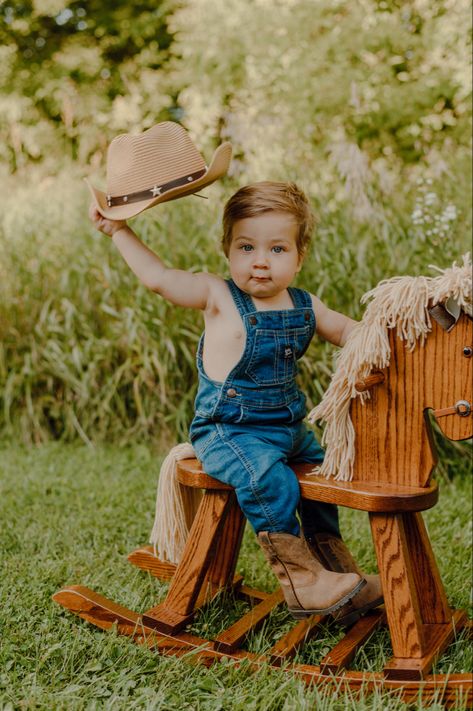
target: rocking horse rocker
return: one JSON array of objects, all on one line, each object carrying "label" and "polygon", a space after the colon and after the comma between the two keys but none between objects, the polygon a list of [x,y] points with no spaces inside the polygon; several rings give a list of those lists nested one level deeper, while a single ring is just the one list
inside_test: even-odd
[{"label": "rocking horse rocker", "polygon": [[[295,465],[302,497],[368,512],[384,597],[384,607],[380,607],[359,618],[318,665],[284,664],[284,668],[301,676],[308,683],[335,683],[338,688],[399,690],[405,701],[440,699],[452,706],[460,695],[465,703],[472,700],[472,674],[432,674],[432,667],[459,631],[472,629],[464,611],[450,609],[421,513],[438,503],[438,486],[431,478],[436,460],[427,411],[431,409],[444,436],[457,441],[473,436],[473,420],[471,407],[473,348],[471,261],[465,256],[463,265],[444,270],[438,277],[399,277],[382,282],[363,298],[370,303],[339,356],[337,368],[324,399],[309,417],[327,421],[324,437],[326,456],[319,472],[310,471],[313,465]],[[138,549],[128,556],[133,564],[170,583],[165,601],[139,615],[82,586],[68,586],[52,596],[56,602],[102,629],[112,629],[164,654],[182,655],[193,651],[206,665],[223,656],[256,666],[264,662],[276,666],[289,660],[327,618],[317,614],[296,623],[263,658],[240,648],[247,634],[263,621],[284,599],[281,591],[269,594],[247,587],[235,570],[245,524],[232,489],[207,475],[196,459],[188,458],[177,462],[177,482],[184,498],[197,491],[202,495],[177,565],[163,560],[163,543],[157,540],[158,557],[153,546]],[[248,613],[211,641],[185,632],[195,613],[224,589],[254,604]],[[350,671],[350,662],[372,632],[383,624],[388,626],[393,655],[380,672]]]}]

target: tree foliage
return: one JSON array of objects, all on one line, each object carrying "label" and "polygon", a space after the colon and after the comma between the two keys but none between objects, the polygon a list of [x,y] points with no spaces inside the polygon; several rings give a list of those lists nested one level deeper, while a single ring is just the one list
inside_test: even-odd
[{"label": "tree foliage", "polygon": [[373,214],[368,187],[360,192],[361,182],[376,184],[376,189],[387,194],[402,187],[412,167],[428,169],[433,177],[447,176],[464,157],[470,142],[469,3],[465,0],[407,0],[361,0],[355,3],[344,0],[140,0],[131,4],[125,0],[0,0],[0,156],[11,171],[27,167],[33,162],[44,164],[45,172],[53,172],[65,157],[95,168],[101,164],[108,141],[120,131],[140,131],[165,118],[180,119],[208,152],[223,138],[230,138],[236,151],[232,174],[243,181],[265,177],[304,177],[309,190],[330,199],[343,199],[347,188],[360,216]]},{"label": "tree foliage", "polygon": [[463,149],[469,142],[470,75],[468,70],[469,4],[464,0],[389,2],[366,0],[354,3],[343,0],[312,2],[305,0],[226,0],[197,0],[181,8],[170,20],[175,36],[172,81],[184,87],[179,96],[186,121],[197,135],[225,134],[234,142],[242,160],[242,172],[267,176],[268,171],[312,176],[318,185],[328,173],[321,160],[334,145],[353,143],[365,152],[387,178],[393,169],[397,175],[403,166],[423,161],[440,166],[459,145]]},{"label": "tree foliage", "polygon": [[194,132],[216,141],[222,134],[231,138],[244,159],[259,156],[260,162],[313,169],[313,148],[346,139],[382,159],[398,158],[404,163],[414,163],[449,144],[467,141],[470,82],[467,59],[469,42],[469,3],[464,0],[411,0],[404,2],[368,0],[352,3],[342,0],[196,0],[179,3],[174,0],[113,0],[4,0],[0,2],[1,88],[0,127],[12,150],[2,149],[12,168],[49,155],[55,140],[83,162],[108,141],[99,139],[122,130],[140,130],[167,115],[178,117],[182,108],[185,122]]},{"label": "tree foliage", "polygon": [[2,92],[0,107],[0,128],[3,147],[0,156],[8,161],[12,170],[25,166],[29,161],[47,160],[48,168],[64,154],[83,162],[107,141],[107,133],[154,123],[170,102],[168,97],[162,102],[159,95],[158,70],[164,66],[169,56],[172,37],[167,24],[170,6],[167,1],[146,0],[103,2],[96,0],[4,0],[0,5],[0,81]]}]

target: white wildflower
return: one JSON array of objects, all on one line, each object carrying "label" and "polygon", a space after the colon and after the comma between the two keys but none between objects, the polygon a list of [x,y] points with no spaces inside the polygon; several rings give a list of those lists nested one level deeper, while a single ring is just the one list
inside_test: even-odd
[{"label": "white wildflower", "polygon": [[415,228],[415,232],[421,241],[429,240],[433,244],[437,245],[450,234],[453,223],[458,219],[458,212],[456,206],[451,203],[447,203],[444,207],[439,204],[440,200],[438,195],[432,188],[428,188],[427,185],[431,186],[433,182],[431,178],[424,180],[420,177],[417,181],[418,189],[418,194],[415,200],[414,207],[411,216],[412,223]]}]

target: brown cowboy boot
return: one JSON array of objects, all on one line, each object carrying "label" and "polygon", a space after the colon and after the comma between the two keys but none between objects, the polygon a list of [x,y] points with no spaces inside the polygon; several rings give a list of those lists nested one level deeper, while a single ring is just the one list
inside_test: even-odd
[{"label": "brown cowboy boot", "polygon": [[289,534],[261,532],[256,536],[265,555],[280,583],[290,612],[296,618],[308,617],[314,614],[325,614],[334,611],[343,605],[365,585],[364,579],[357,573],[342,574],[326,570],[314,556],[303,538]]},{"label": "brown cowboy boot", "polygon": [[336,611],[333,617],[337,622],[345,626],[349,626],[353,624],[367,611],[383,603],[383,595],[379,575],[365,575],[360,571],[354,558],[341,538],[329,533],[318,533],[308,538],[308,544],[316,557],[330,570],[340,573],[356,572],[366,578],[366,585],[359,593],[352,597],[348,603]]}]

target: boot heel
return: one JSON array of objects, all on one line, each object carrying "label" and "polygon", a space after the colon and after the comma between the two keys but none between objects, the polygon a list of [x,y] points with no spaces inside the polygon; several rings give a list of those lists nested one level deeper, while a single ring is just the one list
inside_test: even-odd
[{"label": "boot heel", "polygon": [[306,619],[316,613],[314,612],[301,609],[292,609],[288,608],[289,612],[293,618],[297,620]]},{"label": "boot heel", "polygon": [[334,605],[327,609],[326,612],[333,612],[342,607],[348,602],[356,595],[357,595],[360,591],[366,584],[366,579],[362,578],[359,583],[355,587],[355,588],[342,598]]}]

